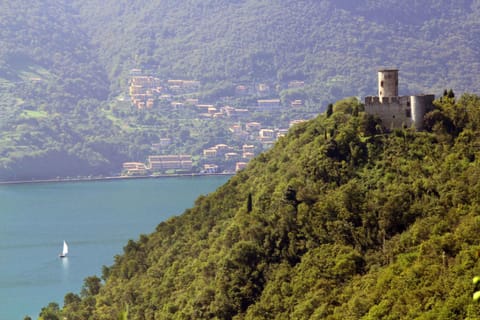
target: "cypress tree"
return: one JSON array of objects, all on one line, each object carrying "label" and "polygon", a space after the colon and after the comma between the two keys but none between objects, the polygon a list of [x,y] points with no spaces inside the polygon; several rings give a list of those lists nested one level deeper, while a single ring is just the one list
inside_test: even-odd
[{"label": "cypress tree", "polygon": [[251,212],[253,207],[252,198],[252,194],[250,193],[248,194],[247,205],[247,212],[249,213]]}]

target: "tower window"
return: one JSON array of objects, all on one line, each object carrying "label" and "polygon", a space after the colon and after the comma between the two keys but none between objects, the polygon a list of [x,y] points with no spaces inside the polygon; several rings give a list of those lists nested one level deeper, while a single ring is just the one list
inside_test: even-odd
[{"label": "tower window", "polygon": [[384,85],[384,81],[381,81],[380,85],[383,89]]}]

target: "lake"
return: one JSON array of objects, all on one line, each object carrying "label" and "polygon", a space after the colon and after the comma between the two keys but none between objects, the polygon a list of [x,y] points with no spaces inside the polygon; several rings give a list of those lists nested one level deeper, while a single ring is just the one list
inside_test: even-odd
[{"label": "lake", "polygon": [[[36,320],[41,309],[50,302],[57,302],[62,308],[64,295],[69,292],[79,293],[86,277],[94,275],[101,276],[102,265],[111,265],[115,255],[120,254],[129,239],[137,240],[140,234],[147,234],[153,232],[158,224],[172,216],[181,214],[186,209],[193,206],[194,200],[200,195],[210,193],[228,180],[229,176],[202,176],[200,177],[172,177],[152,179],[142,179],[84,182],[66,182],[10,185],[0,185],[0,319],[24,319],[25,314]],[[58,256],[62,249],[63,239],[69,243],[69,256],[61,260]]]}]

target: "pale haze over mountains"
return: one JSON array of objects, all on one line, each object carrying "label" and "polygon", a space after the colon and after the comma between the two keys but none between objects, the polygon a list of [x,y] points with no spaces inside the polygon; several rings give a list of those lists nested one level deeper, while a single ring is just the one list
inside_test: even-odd
[{"label": "pale haze over mountains", "polygon": [[[134,154],[145,155],[145,147],[132,147],[133,139],[131,134],[120,142],[106,140],[127,134],[97,112],[118,96],[127,92],[130,70],[136,68],[164,79],[182,78],[200,80],[208,92],[220,92],[231,85],[265,82],[280,85],[292,80],[304,81],[303,96],[320,110],[330,103],[348,96],[362,97],[376,93],[376,70],[383,66],[400,68],[400,94],[439,93],[451,88],[457,93],[477,92],[480,81],[480,4],[479,0],[447,1],[390,0],[386,1],[244,1],[209,0],[203,1],[127,1],[107,0],[59,1],[13,1],[0,4],[0,126],[7,135],[0,143],[0,175],[11,178],[40,159],[49,164],[59,157],[71,163],[71,168],[64,168],[57,162],[55,170],[44,168],[50,175],[105,174],[115,172],[122,161],[132,160]],[[33,168],[25,177],[35,175]],[[142,136],[136,140],[149,139]]]}]

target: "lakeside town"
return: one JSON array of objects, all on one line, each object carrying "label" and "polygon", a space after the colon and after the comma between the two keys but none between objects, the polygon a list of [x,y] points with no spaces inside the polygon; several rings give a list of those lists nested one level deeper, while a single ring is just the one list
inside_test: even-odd
[{"label": "lakeside town", "polygon": [[[165,80],[149,75],[144,75],[140,69],[133,69],[130,74],[128,98],[130,107],[139,111],[150,112],[161,110],[188,110],[190,115],[204,121],[215,122],[215,125],[227,126],[229,143],[223,141],[207,146],[196,154],[168,153],[172,140],[171,136],[160,138],[158,142],[151,145],[151,154],[143,161],[132,161],[123,163],[122,170],[122,176],[140,176],[166,174],[191,173],[209,174],[224,173],[234,173],[245,168],[248,162],[261,152],[269,149],[278,139],[286,134],[291,126],[307,120],[294,118],[288,119],[283,126],[278,126],[270,119],[281,116],[282,112],[301,109],[305,102],[299,98],[287,102],[274,95],[278,95],[277,89],[272,89],[272,85],[267,83],[259,83],[252,85],[239,84],[234,87],[234,97],[241,99],[243,97],[261,97],[257,99],[244,99],[251,103],[244,106],[232,106],[221,100],[215,103],[204,103],[196,96],[201,86],[200,81],[175,79]],[[303,81],[296,80],[286,83],[286,89],[301,89],[305,85]],[[264,121],[257,121],[259,113]]]}]

